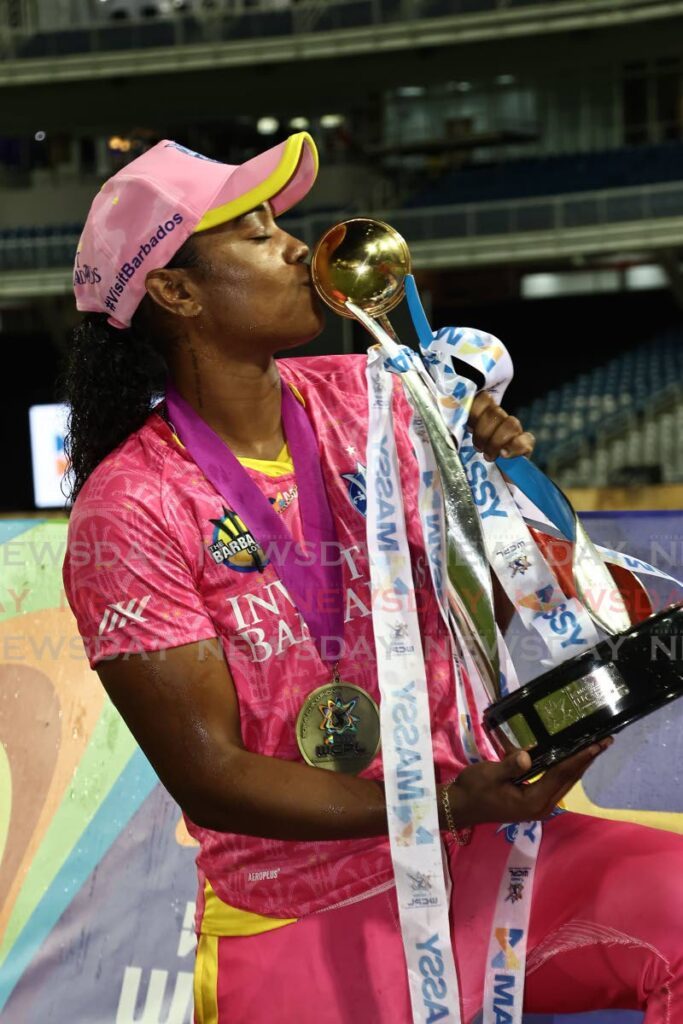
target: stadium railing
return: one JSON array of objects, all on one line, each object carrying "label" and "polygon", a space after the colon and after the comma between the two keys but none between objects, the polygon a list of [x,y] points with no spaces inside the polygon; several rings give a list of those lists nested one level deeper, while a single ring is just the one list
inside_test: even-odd
[{"label": "stadium railing", "polygon": [[516,13],[543,8],[590,20],[593,15],[605,15],[614,20],[622,10],[630,17],[634,9],[656,7],[655,0],[610,0],[606,3],[595,0],[588,6],[584,0],[503,0],[299,0],[290,5],[244,0],[196,0],[174,14],[159,13],[143,19],[126,18],[104,21],[102,16],[87,23],[70,23],[61,27],[42,28],[39,23],[20,26],[0,25],[0,45],[4,59],[40,58],[112,51],[240,41],[292,34],[323,33],[338,30],[467,15],[499,15],[516,21]]},{"label": "stadium railing", "polygon": [[616,147],[598,151],[536,156],[512,160],[501,160],[494,164],[473,164],[467,167],[444,172],[441,177],[418,190],[406,203],[406,207],[435,206],[455,202],[463,203],[532,198],[561,194],[631,187],[639,185],[681,180],[683,163],[683,141],[671,141],[650,145]]},{"label": "stadium railing", "polygon": [[[418,246],[447,239],[470,240],[490,236],[515,236],[530,232],[557,232],[562,229],[608,226],[614,224],[655,221],[664,218],[683,219],[683,181],[668,183],[520,200],[513,200],[382,211],[374,211],[372,215],[391,223],[410,243]],[[80,224],[44,227],[30,226],[0,230],[0,270],[69,266],[80,234]],[[283,224],[312,246],[333,221],[368,212],[347,208],[335,212],[283,218]]]}]

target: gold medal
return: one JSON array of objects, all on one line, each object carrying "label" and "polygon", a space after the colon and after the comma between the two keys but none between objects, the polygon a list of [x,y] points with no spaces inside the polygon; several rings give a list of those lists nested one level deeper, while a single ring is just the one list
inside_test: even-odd
[{"label": "gold medal", "polygon": [[335,672],[335,680],[316,689],[308,696],[297,717],[296,732],[298,747],[304,759],[308,764],[336,772],[359,773],[371,763],[380,748],[380,722],[378,706],[370,695],[360,687],[340,681]]}]

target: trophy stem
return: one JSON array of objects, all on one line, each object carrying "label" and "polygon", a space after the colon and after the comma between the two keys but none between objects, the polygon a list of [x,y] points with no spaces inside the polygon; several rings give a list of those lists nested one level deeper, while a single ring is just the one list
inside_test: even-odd
[{"label": "trophy stem", "polygon": [[400,344],[399,339],[387,315],[381,315],[377,317],[377,321],[388,335],[398,344]]}]

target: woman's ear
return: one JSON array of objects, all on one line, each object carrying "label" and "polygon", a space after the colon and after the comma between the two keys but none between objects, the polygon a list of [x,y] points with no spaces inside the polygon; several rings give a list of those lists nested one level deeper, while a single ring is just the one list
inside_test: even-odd
[{"label": "woman's ear", "polygon": [[148,272],[145,281],[146,290],[154,303],[171,314],[187,318],[194,318],[200,315],[202,311],[202,306],[196,293],[196,287],[190,276],[182,269],[166,269],[162,268]]}]

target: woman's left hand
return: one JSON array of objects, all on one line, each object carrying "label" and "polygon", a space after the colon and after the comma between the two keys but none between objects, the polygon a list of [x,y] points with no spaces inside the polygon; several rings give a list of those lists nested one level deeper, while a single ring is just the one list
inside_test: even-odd
[{"label": "woman's left hand", "polygon": [[493,461],[499,456],[508,457],[530,455],[534,449],[535,439],[533,434],[525,430],[517,418],[508,414],[487,392],[480,392],[474,398],[471,409],[468,424],[473,436],[473,442],[476,449],[484,454],[486,461]]}]

